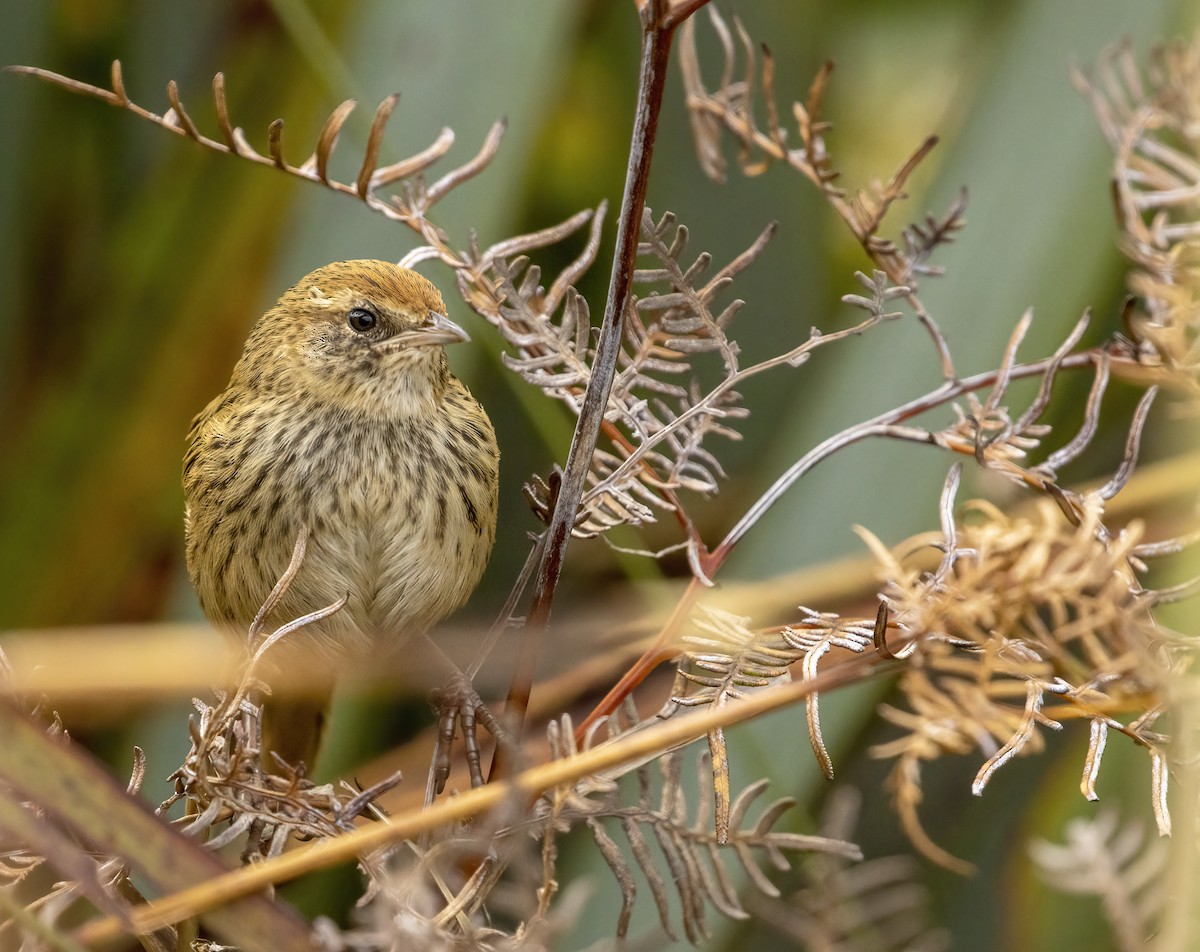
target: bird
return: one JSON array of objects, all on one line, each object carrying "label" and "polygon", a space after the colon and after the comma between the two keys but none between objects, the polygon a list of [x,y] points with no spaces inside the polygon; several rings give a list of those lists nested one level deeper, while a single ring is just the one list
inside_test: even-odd
[{"label": "bird", "polygon": [[266,632],[345,598],[343,609],[290,633],[266,654],[275,669],[312,688],[305,696],[265,698],[263,712],[262,763],[269,766],[272,753],[291,768],[313,766],[327,707],[339,674],[371,662],[380,652],[394,654],[460,607],[478,585],[494,544],[498,501],[499,452],[494,429],[484,408],[449,370],[444,347],[470,338],[450,317],[435,285],[412,270],[381,260],[350,260],[319,267],[290,288],[255,322],[226,388],[191,422],[183,464],[186,563],[202,609],[212,625],[243,645],[255,617],[292,558],[298,535],[307,534],[304,558],[286,591],[264,620]]}]

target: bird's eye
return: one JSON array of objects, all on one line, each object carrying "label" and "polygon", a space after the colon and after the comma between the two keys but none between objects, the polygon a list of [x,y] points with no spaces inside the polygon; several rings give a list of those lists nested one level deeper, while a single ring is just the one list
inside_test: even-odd
[{"label": "bird's eye", "polygon": [[349,311],[347,319],[350,327],[357,332],[363,333],[371,330],[377,325],[377,317],[373,312],[365,308],[355,308]]}]

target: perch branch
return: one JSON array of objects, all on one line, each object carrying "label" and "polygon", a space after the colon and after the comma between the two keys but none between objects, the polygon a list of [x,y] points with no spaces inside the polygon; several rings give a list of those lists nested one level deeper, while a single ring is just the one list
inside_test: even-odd
[{"label": "perch branch", "polygon": [[[631,289],[650,168],[675,23],[664,0],[656,0],[641,9],[643,32],[638,98],[624,192],[617,227],[616,249],[592,374],[569,451],[562,481],[546,533],[546,542],[536,577],[530,612],[523,633],[515,674],[505,709],[511,731],[518,736],[528,704],[536,657],[549,621],[552,603],[614,378],[622,340],[625,315],[631,304]],[[503,775],[505,768],[499,751],[492,765],[491,780]]]}]

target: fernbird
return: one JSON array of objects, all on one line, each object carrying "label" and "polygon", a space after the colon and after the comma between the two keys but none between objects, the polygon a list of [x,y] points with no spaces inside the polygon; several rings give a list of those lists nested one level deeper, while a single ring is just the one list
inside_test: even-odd
[{"label": "fernbird", "polygon": [[306,556],[281,601],[266,619],[266,631],[349,596],[343,610],[286,636],[265,658],[312,689],[302,697],[267,699],[264,709],[263,759],[273,751],[290,764],[313,763],[326,707],[338,674],[423,634],[465,602],[483,574],[495,537],[499,453],[491,421],[464,384],[450,373],[443,345],[469,339],[449,317],[439,292],[425,277],[387,262],[355,259],[318,268],[291,288],[254,325],[227,388],[193,420],[183,466],[187,566],[204,612],[215,627],[244,643],[252,621],[289,562],[300,531],[308,532]]}]

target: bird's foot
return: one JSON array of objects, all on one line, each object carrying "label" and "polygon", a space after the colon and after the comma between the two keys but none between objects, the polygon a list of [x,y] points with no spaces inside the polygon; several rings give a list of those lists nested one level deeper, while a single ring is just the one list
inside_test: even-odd
[{"label": "bird's foot", "polygon": [[451,752],[456,730],[461,729],[471,788],[484,785],[484,779],[477,731],[480,724],[501,745],[512,744],[512,740],[493,713],[484,703],[467,677],[460,672],[454,672],[444,687],[433,692],[432,700],[439,714],[437,737],[427,788],[427,802],[431,802],[433,797],[443,792],[452,770]]}]

